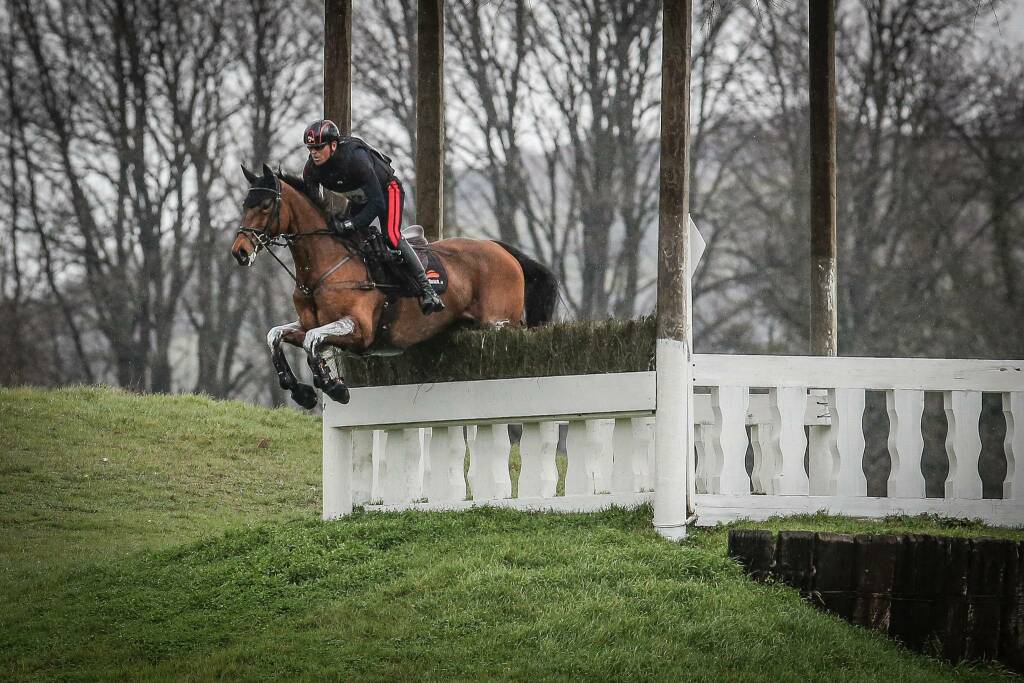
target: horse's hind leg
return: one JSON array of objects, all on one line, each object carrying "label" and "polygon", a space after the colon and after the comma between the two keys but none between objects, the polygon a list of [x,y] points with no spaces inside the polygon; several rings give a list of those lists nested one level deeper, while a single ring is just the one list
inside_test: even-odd
[{"label": "horse's hind leg", "polygon": [[320,353],[328,337],[343,337],[353,334],[356,330],[356,322],[350,317],[346,316],[332,323],[307,331],[303,342],[303,346],[307,352],[307,360],[314,377],[314,385],[321,389],[332,399],[343,404],[349,403],[350,395],[349,391],[342,378],[333,378],[326,361]]},{"label": "horse's hind leg", "polygon": [[273,363],[278,376],[280,386],[289,392],[294,401],[304,408],[311,409],[315,407],[317,403],[315,391],[310,385],[300,383],[293,373],[281,348],[281,342],[286,341],[300,347],[303,340],[303,330],[298,321],[275,327],[268,332],[267,343],[271,350]]}]

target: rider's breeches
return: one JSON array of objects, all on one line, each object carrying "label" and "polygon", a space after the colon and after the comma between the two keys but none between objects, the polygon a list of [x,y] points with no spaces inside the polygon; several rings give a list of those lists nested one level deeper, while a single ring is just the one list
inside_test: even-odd
[{"label": "rider's breeches", "polygon": [[404,201],[404,189],[398,179],[392,179],[386,189],[386,197],[387,211],[384,224],[384,234],[392,248],[397,248],[401,239],[401,223]]}]

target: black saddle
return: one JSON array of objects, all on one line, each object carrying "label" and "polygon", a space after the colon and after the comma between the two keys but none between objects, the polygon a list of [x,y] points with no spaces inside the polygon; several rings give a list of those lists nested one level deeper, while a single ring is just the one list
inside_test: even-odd
[{"label": "black saddle", "polygon": [[[418,297],[420,292],[417,284],[410,276],[402,261],[403,257],[399,251],[391,248],[381,233],[375,230],[368,230],[357,245],[374,282],[382,288],[391,290],[400,297]],[[448,288],[448,275],[445,266],[426,240],[421,225],[412,225],[402,230],[402,235],[413,248],[425,272],[429,283],[437,294],[443,294]]]}]

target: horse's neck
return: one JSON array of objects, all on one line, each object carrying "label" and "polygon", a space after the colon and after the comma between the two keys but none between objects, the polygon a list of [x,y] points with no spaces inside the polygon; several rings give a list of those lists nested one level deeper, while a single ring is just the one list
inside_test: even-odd
[{"label": "horse's neck", "polygon": [[[331,267],[347,255],[358,259],[358,253],[332,237],[323,236],[297,239],[288,246],[297,269],[302,272],[318,273]],[[289,213],[289,224],[286,231],[301,235],[325,231],[326,225],[323,217],[308,201],[292,188],[296,196],[292,197]]]}]

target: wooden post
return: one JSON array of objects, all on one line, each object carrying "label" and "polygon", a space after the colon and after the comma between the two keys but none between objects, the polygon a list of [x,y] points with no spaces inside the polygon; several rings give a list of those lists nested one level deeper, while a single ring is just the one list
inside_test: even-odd
[{"label": "wooden post", "polygon": [[415,172],[416,180],[416,208],[417,220],[424,228],[427,239],[434,242],[442,237],[443,195],[443,152],[444,118],[443,95],[443,0],[418,0],[417,16],[418,67],[416,115],[417,119]]},{"label": "wooden post", "polygon": [[324,117],[333,120],[338,126],[342,134],[351,133],[352,31],[352,0],[325,0],[324,92]]},{"label": "wooden post", "polygon": [[656,352],[657,376],[656,403],[654,525],[659,534],[674,541],[685,537],[688,512],[688,455],[692,449],[690,407],[692,392],[692,350],[689,343],[691,322],[691,293],[689,273],[689,103],[692,0],[665,0],[663,7],[663,42],[660,193],[658,246],[657,333]]},{"label": "wooden post", "polygon": [[809,75],[810,157],[810,214],[811,266],[810,289],[810,353],[814,355],[837,356],[836,173],[835,38],[835,0],[809,0]]}]

